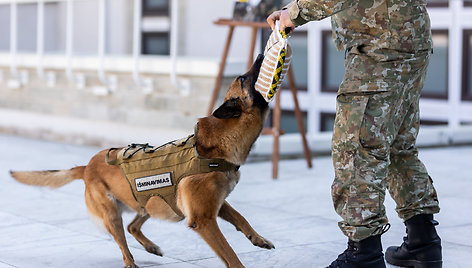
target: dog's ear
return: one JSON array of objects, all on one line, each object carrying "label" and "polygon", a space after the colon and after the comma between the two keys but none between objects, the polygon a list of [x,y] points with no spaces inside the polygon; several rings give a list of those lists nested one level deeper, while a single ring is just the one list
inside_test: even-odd
[{"label": "dog's ear", "polygon": [[240,102],[241,101],[237,98],[233,98],[228,100],[224,103],[216,110],[213,112],[213,116],[214,116],[219,119],[223,119],[236,118],[241,116],[242,110]]}]

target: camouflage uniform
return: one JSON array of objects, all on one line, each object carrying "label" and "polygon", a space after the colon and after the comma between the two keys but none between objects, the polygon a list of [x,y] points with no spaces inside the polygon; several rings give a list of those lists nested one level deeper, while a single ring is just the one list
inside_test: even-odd
[{"label": "camouflage uniform", "polygon": [[383,204],[387,187],[397,206],[396,210],[401,219],[406,220],[418,214],[431,214],[439,212],[437,195],[425,167],[419,159],[415,143],[419,128],[419,96],[423,86],[432,46],[429,18],[426,9],[426,0],[297,0],[287,6],[292,22],[297,26],[312,20],[319,20],[331,15],[334,41],[339,50],[346,49],[345,75],[338,92],[335,123],[332,142],[332,155],[335,172],[335,178],[332,188],[332,196],[335,210],[343,219],[339,225],[344,234],[352,240],[357,241],[380,233],[387,220]]}]

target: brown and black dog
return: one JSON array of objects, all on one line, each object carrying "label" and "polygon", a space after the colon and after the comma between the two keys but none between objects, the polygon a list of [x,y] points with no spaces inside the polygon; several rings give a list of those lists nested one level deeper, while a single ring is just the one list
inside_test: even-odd
[{"label": "brown and black dog", "polygon": [[[134,198],[129,185],[119,166],[108,165],[105,160],[107,149],[95,155],[86,166],[79,166],[68,170],[11,172],[12,176],[21,183],[57,188],[76,179],[83,179],[85,186],[85,202],[90,213],[101,221],[120,247],[126,267],[137,267],[127,245],[121,215],[121,206],[125,205],[138,213],[127,229],[148,252],[162,256],[161,249],[141,233],[141,227],[146,220],[153,217],[175,221],[183,220],[167,203],[157,196],[152,196],[143,208]],[[206,158],[220,158],[238,166],[244,163],[253,144],[260,134],[268,112],[268,104],[254,88],[263,58],[261,54],[247,73],[236,78],[232,83],[225,97],[224,102],[212,115],[198,120],[198,132],[196,138],[196,148],[199,154]],[[217,216],[231,223],[247,237],[254,245],[269,249],[275,248],[272,243],[258,234],[242,216],[225,201],[226,198],[236,185],[240,177],[240,172],[235,170],[226,172],[211,172],[184,177],[177,186],[177,205],[186,217],[188,226],[202,237],[228,267],[244,267],[218,227]]]}]

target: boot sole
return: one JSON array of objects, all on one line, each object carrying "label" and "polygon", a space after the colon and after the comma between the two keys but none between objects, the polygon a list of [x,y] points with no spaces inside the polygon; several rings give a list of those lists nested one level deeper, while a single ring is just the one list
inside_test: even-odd
[{"label": "boot sole", "polygon": [[387,258],[387,263],[398,266],[406,267],[423,268],[442,268],[442,261],[426,261],[406,260],[388,260]]}]

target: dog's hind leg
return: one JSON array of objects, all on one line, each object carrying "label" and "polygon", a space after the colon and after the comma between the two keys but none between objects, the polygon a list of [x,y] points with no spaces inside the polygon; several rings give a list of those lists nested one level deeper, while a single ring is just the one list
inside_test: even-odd
[{"label": "dog's hind leg", "polygon": [[86,184],[85,198],[87,207],[90,213],[102,220],[107,231],[111,234],[121,250],[126,268],[136,268],[139,267],[135,264],[134,259],[128,247],[125,235],[121,215],[121,210],[114,197],[108,193],[105,185],[99,184],[98,183],[91,186]]},{"label": "dog's hind leg", "polygon": [[235,226],[237,230],[242,232],[254,245],[263,248],[272,249],[276,247],[268,240],[263,237],[257,233],[242,215],[229,205],[229,203],[225,201],[220,209],[218,216]]},{"label": "dog's hind leg", "polygon": [[147,214],[143,215],[137,214],[133,221],[129,224],[127,228],[129,233],[133,235],[138,242],[144,247],[147,252],[160,256],[163,256],[161,249],[146,237],[144,235],[141,231],[141,228],[145,221],[149,219],[151,215]]}]

